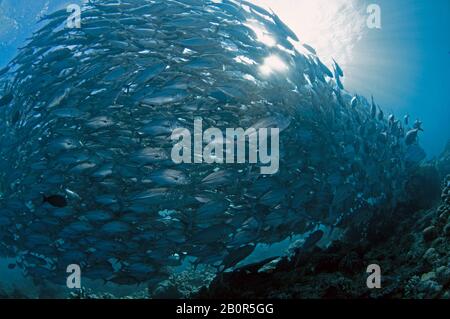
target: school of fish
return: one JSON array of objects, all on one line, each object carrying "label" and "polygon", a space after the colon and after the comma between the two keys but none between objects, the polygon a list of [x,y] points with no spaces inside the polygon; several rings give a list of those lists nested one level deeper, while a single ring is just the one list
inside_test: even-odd
[{"label": "school of fish", "polygon": [[[80,264],[83,277],[126,285],[162,281],[189,256],[198,264],[215,265],[219,271],[231,268],[252,253],[257,243],[275,243],[295,234],[313,232],[320,225],[344,229],[360,215],[394,207],[403,193],[403,184],[409,168],[426,157],[418,142],[422,122],[410,123],[409,116],[401,119],[384,113],[375,101],[348,94],[342,84],[343,71],[336,62],[330,70],[318,57],[313,48],[304,43],[273,13],[246,1],[217,0],[96,0],[83,5],[80,28],[66,28],[68,13],[64,8],[45,17],[43,26],[0,73],[2,86],[0,92],[0,256],[14,257],[28,276],[64,285],[68,264]],[[280,127],[280,169],[276,175],[260,175],[259,164],[175,164],[169,156],[174,143],[170,137],[176,127],[192,128],[195,117],[201,117],[205,127],[231,128]]]}]

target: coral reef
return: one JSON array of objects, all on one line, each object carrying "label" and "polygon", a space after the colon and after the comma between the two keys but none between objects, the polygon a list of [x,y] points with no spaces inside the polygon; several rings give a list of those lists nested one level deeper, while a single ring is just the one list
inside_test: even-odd
[{"label": "coral reef", "polygon": [[449,174],[450,174],[450,140],[449,140],[446,145],[446,147],[444,151],[441,155],[437,161],[437,166],[443,177]]},{"label": "coral reef", "polygon": [[171,275],[169,279],[161,283],[154,289],[150,289],[150,297],[153,299],[171,299],[188,298],[196,294],[201,287],[209,285],[214,278],[216,272],[215,272],[213,268],[206,266],[196,267],[192,266],[183,271]]},{"label": "coral reef", "polygon": [[[223,273],[214,280],[209,287],[204,287],[195,297],[200,298],[427,298],[450,298],[450,201],[450,175],[445,176],[443,183],[441,201],[436,203],[429,200],[423,201],[425,197],[434,198],[433,187],[437,174],[430,166],[419,168],[413,176],[414,182],[410,184],[410,191],[419,196],[413,196],[406,202],[400,203],[397,209],[389,216],[377,215],[369,221],[370,228],[362,241],[355,241],[353,237],[357,235],[350,230],[342,240],[333,242],[327,249],[315,248],[309,251],[297,250],[295,254],[278,260],[275,267],[266,268],[267,261],[247,266],[228,273]],[[382,270],[382,289],[368,289],[366,285],[367,274],[366,269],[369,264],[379,264]]]}]

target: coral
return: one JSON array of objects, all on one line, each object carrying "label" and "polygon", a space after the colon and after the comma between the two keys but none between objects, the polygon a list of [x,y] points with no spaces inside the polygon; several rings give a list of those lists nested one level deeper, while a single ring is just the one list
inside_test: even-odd
[{"label": "coral", "polygon": [[430,241],[436,238],[437,234],[436,231],[436,227],[432,226],[429,226],[423,230],[423,236],[426,241]]}]

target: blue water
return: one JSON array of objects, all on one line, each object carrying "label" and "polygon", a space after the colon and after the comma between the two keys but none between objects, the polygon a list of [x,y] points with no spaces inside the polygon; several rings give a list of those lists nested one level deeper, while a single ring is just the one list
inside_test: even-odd
[{"label": "blue water", "polygon": [[374,95],[383,107],[400,115],[409,113],[413,119],[419,117],[424,123],[425,133],[420,140],[429,156],[437,155],[441,152],[450,136],[450,83],[448,79],[450,72],[450,1],[444,0],[423,1],[419,0],[381,0],[376,2],[382,8],[382,30],[370,30],[355,48],[355,60],[364,61],[364,64],[351,65],[347,66],[347,87],[367,96]]},{"label": "blue water", "polygon": [[[438,0],[427,2],[401,0],[391,1],[379,1],[383,9],[383,29],[369,32],[355,48],[355,55],[365,63],[349,65],[346,70],[346,89],[367,96],[374,95],[381,106],[388,112],[393,112],[400,116],[409,113],[413,120],[419,117],[424,123],[425,132],[421,137],[421,143],[427,151],[429,156],[434,156],[440,153],[450,136],[450,88],[447,78],[450,71],[450,40],[448,32],[450,28],[450,2],[446,0]],[[27,39],[37,27],[37,17],[44,12],[51,12],[70,3],[79,3],[83,1],[49,0],[36,0],[32,2],[21,0],[0,0],[0,67],[6,65],[17,53],[19,48],[25,44]],[[249,258],[248,262],[255,261],[263,255],[267,257],[273,256],[271,251],[262,251],[267,247],[262,247],[257,259]],[[286,249],[289,243],[281,242],[282,248],[278,246],[271,247],[273,252]]]},{"label": "blue water", "polygon": [[[438,155],[443,149],[450,136],[450,85],[448,79],[450,72],[450,1],[444,0],[423,1],[419,0],[377,0],[382,10],[382,30],[369,30],[356,46],[353,53],[355,62],[346,66],[346,89],[367,96],[374,95],[383,108],[401,116],[409,112],[413,120],[419,117],[424,123],[425,132],[421,138],[421,143],[430,157]],[[5,66],[25,43],[27,38],[37,29],[37,18],[40,14],[62,8],[71,3],[81,4],[84,0],[0,0],[0,63],[0,67]],[[359,0],[362,6],[371,1]]]}]

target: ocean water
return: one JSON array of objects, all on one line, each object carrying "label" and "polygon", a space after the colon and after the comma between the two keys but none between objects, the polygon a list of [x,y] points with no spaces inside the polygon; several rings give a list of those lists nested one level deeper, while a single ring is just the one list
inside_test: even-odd
[{"label": "ocean water", "polygon": [[[355,228],[363,233],[364,223],[376,214],[394,211],[409,197],[405,182],[434,156],[439,155],[448,139],[448,92],[428,90],[427,103],[440,106],[425,112],[417,106],[387,107],[390,97],[375,81],[370,97],[365,86],[347,87],[346,69],[337,62],[327,66],[318,54],[276,14],[250,2],[197,0],[175,1],[91,1],[67,11],[68,1],[38,1],[20,7],[7,0],[0,1],[0,14],[5,18],[0,31],[1,46],[0,111],[1,120],[0,227],[0,286],[3,297],[66,298],[74,295],[141,298],[156,297],[163,291],[177,287],[177,297],[190,295],[219,275],[256,263],[291,256],[295,250],[325,249]],[[448,67],[448,55],[440,60],[442,72],[424,80],[434,88],[447,83],[440,78]],[[82,9],[78,27],[76,9]]]}]

